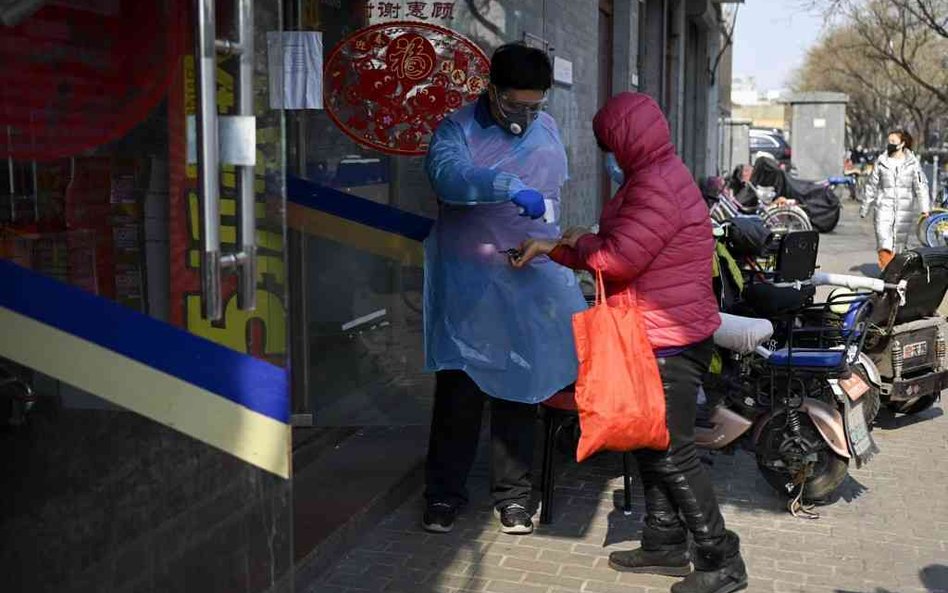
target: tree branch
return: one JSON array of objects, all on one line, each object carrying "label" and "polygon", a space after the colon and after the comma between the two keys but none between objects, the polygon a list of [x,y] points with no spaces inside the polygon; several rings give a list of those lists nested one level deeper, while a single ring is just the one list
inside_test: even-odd
[{"label": "tree branch", "polygon": [[711,85],[715,85],[717,71],[720,65],[721,60],[726,52],[733,44],[733,36],[740,5],[734,7],[734,12],[730,28],[727,28],[722,21],[722,30],[724,37],[724,41],[712,64],[709,69],[709,80]]},{"label": "tree branch", "polygon": [[[898,27],[892,27],[893,23],[889,23],[884,12],[886,8],[884,4],[877,2],[871,2],[868,11],[873,22],[867,22],[863,17],[861,11],[853,10],[850,17],[854,25],[854,29],[865,42],[869,50],[877,57],[895,64],[917,83],[937,97],[948,107],[948,89],[931,83],[918,74],[912,62],[906,55],[906,45],[909,32],[906,28],[905,11],[899,10],[900,21]],[[901,31],[898,53],[894,48],[896,40],[892,37],[893,29]],[[873,35],[874,31],[882,34],[882,40]]]},{"label": "tree branch", "polygon": [[948,3],[944,8],[945,12],[941,22],[936,14],[937,9],[935,3],[939,0],[932,0],[929,2],[925,0],[893,0],[897,3],[904,4],[909,11],[919,20],[934,31],[938,35],[944,38],[948,39]]}]

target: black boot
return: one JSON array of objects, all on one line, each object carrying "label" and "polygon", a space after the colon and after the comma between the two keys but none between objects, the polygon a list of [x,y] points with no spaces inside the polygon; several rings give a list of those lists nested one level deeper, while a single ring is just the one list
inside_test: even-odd
[{"label": "black boot", "polygon": [[683,526],[668,528],[657,528],[646,525],[643,529],[642,546],[636,549],[610,553],[609,566],[616,571],[655,574],[669,576],[685,576],[692,573],[687,541],[687,533]]},{"label": "black boot", "polygon": [[731,593],[745,589],[747,585],[746,567],[739,551],[739,538],[734,532],[726,531],[724,538],[713,544],[696,544],[694,559],[695,571],[671,588],[671,593]]}]

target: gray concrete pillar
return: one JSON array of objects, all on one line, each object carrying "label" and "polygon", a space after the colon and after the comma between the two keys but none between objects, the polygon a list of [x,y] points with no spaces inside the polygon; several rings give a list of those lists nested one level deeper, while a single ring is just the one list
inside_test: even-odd
[{"label": "gray concrete pillar", "polygon": [[640,86],[638,68],[639,54],[639,18],[640,4],[638,0],[615,0],[613,7],[613,39],[614,49],[613,72],[613,93],[617,94],[622,92],[639,90]]},{"label": "gray concrete pillar", "polygon": [[844,94],[827,92],[812,92],[793,95],[786,102],[791,106],[791,143],[793,152],[792,159],[800,178],[814,180],[824,179],[831,176],[841,174],[845,152],[846,108],[849,98]]},{"label": "gray concrete pillar", "polygon": [[726,176],[739,165],[748,163],[750,150],[749,143],[749,132],[752,122],[748,119],[725,118],[722,123],[722,131],[721,160],[719,168],[722,175]]},{"label": "gray concrete pillar", "polygon": [[639,14],[640,23],[639,52],[639,90],[650,95],[667,111],[665,86],[666,82],[665,60],[666,50],[667,20],[666,7],[669,0],[647,0],[640,5]]},{"label": "gray concrete pillar", "polygon": [[667,79],[666,91],[667,103],[665,107],[671,129],[673,143],[680,149],[683,145],[684,135],[685,70],[686,39],[687,35],[686,7],[685,0],[668,0],[668,23],[669,29],[667,41],[666,75]]}]

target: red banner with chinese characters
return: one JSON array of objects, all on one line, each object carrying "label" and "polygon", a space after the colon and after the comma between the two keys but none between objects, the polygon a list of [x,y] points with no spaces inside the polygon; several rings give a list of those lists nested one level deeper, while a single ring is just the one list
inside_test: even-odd
[{"label": "red banner with chinese characters", "polygon": [[431,134],[443,118],[466,102],[475,100],[485,90],[489,75],[489,59],[474,43],[454,31],[422,22],[397,21],[375,25],[358,31],[338,44],[328,58],[325,68],[325,104],[328,113],[339,128],[357,142],[372,149],[391,154],[416,156],[425,154]]}]

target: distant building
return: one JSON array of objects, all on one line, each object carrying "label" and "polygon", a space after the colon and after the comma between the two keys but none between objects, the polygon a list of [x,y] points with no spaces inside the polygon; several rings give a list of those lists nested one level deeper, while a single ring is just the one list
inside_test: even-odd
[{"label": "distant building", "polygon": [[760,103],[760,94],[755,81],[754,77],[734,76],[732,83],[732,89],[731,94],[732,102],[735,107],[740,106],[751,106]]},{"label": "distant building", "polygon": [[738,119],[746,119],[751,121],[753,127],[789,129],[788,117],[786,111],[785,106],[782,102],[788,94],[787,89],[777,89],[761,92],[757,86],[755,78],[751,76],[735,76],[732,83],[732,117]]}]

